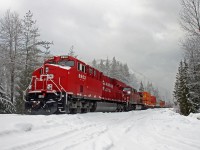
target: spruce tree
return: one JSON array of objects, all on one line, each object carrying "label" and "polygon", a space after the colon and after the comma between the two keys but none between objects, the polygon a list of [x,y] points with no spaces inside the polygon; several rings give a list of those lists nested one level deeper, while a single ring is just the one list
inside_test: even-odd
[{"label": "spruce tree", "polygon": [[75,55],[74,46],[72,45],[69,51],[68,56],[71,56],[77,58],[78,56],[79,55]]},{"label": "spruce tree", "polygon": [[188,82],[188,66],[185,60],[183,63],[181,60],[178,71],[176,78],[175,86],[174,91],[174,96],[178,104],[180,113],[187,116],[188,115],[192,112],[194,112],[193,107],[192,109],[192,105],[189,99],[190,95],[189,93]]},{"label": "spruce tree", "polygon": [[105,72],[105,66],[102,59],[101,58],[100,63],[98,66],[98,68],[101,72]]},{"label": "spruce tree", "polygon": [[110,62],[108,58],[106,59],[105,68],[105,75],[109,76],[110,74]]},{"label": "spruce tree", "polygon": [[188,70],[188,80],[189,78],[188,83],[189,93],[190,97],[189,98],[190,102],[192,105],[191,111],[195,113],[199,112],[200,110],[200,91],[199,93],[200,89],[200,67],[199,63],[195,64],[192,68],[190,65],[190,68]]},{"label": "spruce tree", "polygon": [[140,92],[144,92],[144,87],[142,81],[141,81],[139,90]]},{"label": "spruce tree", "polygon": [[120,79],[119,64],[119,63],[115,58],[114,56],[113,58],[110,70],[110,77],[117,79]]},{"label": "spruce tree", "polygon": [[[23,36],[22,40],[23,44],[23,49],[21,52],[21,62],[22,60],[21,70],[19,74],[18,75],[18,79],[16,87],[16,99],[15,104],[17,112],[18,113],[23,113],[24,111],[24,106],[23,93],[29,85],[29,84],[31,80],[31,75],[34,70],[42,65],[44,58],[48,52],[49,47],[52,43],[45,41],[41,41],[39,40],[40,34],[35,20],[33,20],[33,14],[29,10],[24,17],[22,21]],[[47,48],[44,50],[41,47]]]},{"label": "spruce tree", "polygon": [[97,63],[95,59],[92,61],[92,66],[97,69],[98,67],[97,68]]},{"label": "spruce tree", "polygon": [[30,67],[20,73],[19,80],[17,84],[16,90],[18,94],[16,97],[15,108],[16,106],[16,112],[20,114],[23,114],[24,112],[24,101],[25,103],[24,98],[25,98],[24,96],[25,92],[24,94],[25,91],[28,87],[30,83],[31,79],[32,72],[34,71],[32,67],[31,69]]}]

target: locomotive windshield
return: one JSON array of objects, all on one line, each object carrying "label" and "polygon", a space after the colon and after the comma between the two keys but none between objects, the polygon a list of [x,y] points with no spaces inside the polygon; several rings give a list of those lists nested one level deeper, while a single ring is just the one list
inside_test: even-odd
[{"label": "locomotive windshield", "polygon": [[62,60],[58,62],[58,65],[65,66],[73,67],[75,63],[73,62],[75,61],[72,61],[68,60],[70,61],[66,60]]},{"label": "locomotive windshield", "polygon": [[124,91],[131,91],[131,88],[127,88],[127,87],[122,90]]},{"label": "locomotive windshield", "polygon": [[56,64],[56,62],[54,61],[50,61],[46,63],[50,64]]}]

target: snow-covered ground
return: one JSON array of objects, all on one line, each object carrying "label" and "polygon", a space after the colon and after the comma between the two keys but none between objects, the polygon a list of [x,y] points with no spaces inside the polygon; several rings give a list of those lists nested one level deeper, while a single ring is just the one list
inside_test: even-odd
[{"label": "snow-covered ground", "polygon": [[0,115],[0,150],[200,150],[200,122],[195,115],[187,116],[189,117],[182,116],[174,112],[170,109],[149,109],[149,110],[125,112],[119,113],[93,113],[70,115],[55,115],[45,116],[41,115],[37,116],[21,115]]}]

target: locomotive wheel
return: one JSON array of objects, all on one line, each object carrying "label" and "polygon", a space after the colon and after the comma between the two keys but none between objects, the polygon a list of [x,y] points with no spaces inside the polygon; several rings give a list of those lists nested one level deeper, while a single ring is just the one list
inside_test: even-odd
[{"label": "locomotive wheel", "polygon": [[116,111],[118,112],[122,112],[124,109],[123,105],[122,104],[118,104]]},{"label": "locomotive wheel", "polygon": [[85,113],[90,112],[90,108],[88,107],[84,108],[82,108],[81,111],[81,113]]},{"label": "locomotive wheel", "polygon": [[81,107],[77,107],[76,111],[77,110],[76,114],[77,113],[81,113],[81,109],[82,111]]},{"label": "locomotive wheel", "polygon": [[81,111],[81,113],[87,113],[87,109],[86,108],[82,108]]},{"label": "locomotive wheel", "polygon": [[92,102],[94,103],[90,103],[92,104],[91,108],[89,112],[95,112],[97,105],[97,103],[96,102]]},{"label": "locomotive wheel", "polygon": [[71,108],[70,110],[70,114],[77,114],[77,109],[75,108]]}]

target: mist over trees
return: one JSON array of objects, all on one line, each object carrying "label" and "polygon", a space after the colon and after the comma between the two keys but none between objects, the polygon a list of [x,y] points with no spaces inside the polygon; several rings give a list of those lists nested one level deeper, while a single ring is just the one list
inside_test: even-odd
[{"label": "mist over trees", "polygon": [[185,37],[182,43],[182,47],[184,51],[185,56],[184,57],[184,63],[182,60],[180,63],[176,79],[174,91],[174,97],[176,102],[179,107],[180,114],[187,115],[192,112],[195,113],[200,111],[200,57],[200,0],[181,0],[182,10],[180,14],[180,23],[185,32]]},{"label": "mist over trees", "polygon": [[41,65],[44,59],[49,53],[49,48],[52,43],[47,41],[43,41],[39,40],[40,36],[39,30],[36,23],[36,20],[33,19],[33,15],[30,10],[25,14],[24,18],[20,18],[18,14],[9,10],[7,10],[3,16],[0,16],[0,88],[1,86],[0,101],[1,109],[4,107],[7,113],[17,112],[18,113],[23,113],[24,102],[23,99],[23,94],[22,92],[26,89],[30,82],[31,78],[31,74],[33,70]]},{"label": "mist over trees", "polygon": [[132,72],[131,74],[127,64],[124,64],[119,61],[118,62],[114,56],[112,60],[107,59],[109,58],[104,59],[100,59],[98,62],[95,58],[92,62],[92,66],[102,72],[107,76],[117,79],[137,89],[139,85],[138,86],[138,82],[134,74]]},{"label": "mist over trees", "polygon": [[161,100],[161,96],[158,88],[154,86],[153,85],[152,83],[148,82],[147,85],[144,85],[142,81],[141,80],[139,88],[139,92],[144,92],[145,91],[156,97],[157,102],[159,102]]},{"label": "mist over trees", "polygon": [[117,58],[113,57],[112,60],[107,59],[109,58],[104,59],[100,59],[98,62],[95,58],[92,62],[92,66],[97,69],[104,73],[106,75],[110,77],[115,78],[135,88],[136,90],[141,91],[146,91],[150,93],[152,95],[156,96],[156,97],[158,101],[161,100],[160,92],[159,92],[158,88],[154,86],[151,82],[149,82],[145,85],[141,80],[140,84],[134,73],[131,73],[131,72],[127,64],[125,62],[125,64],[115,59]]}]

